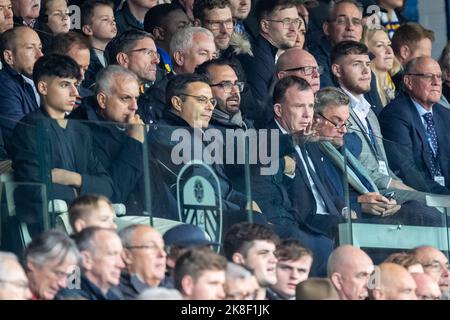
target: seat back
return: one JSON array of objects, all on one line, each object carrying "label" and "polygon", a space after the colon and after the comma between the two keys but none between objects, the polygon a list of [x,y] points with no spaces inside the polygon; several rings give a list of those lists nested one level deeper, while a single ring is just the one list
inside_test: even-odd
[{"label": "seat back", "polygon": [[[222,209],[222,198],[219,180],[212,168],[199,160],[192,160],[183,167],[177,177],[177,203],[180,222],[197,225],[205,231],[212,241],[221,243],[222,238],[222,228],[223,224]],[[188,173],[190,169],[194,169],[196,167],[201,167],[211,176],[213,181],[207,180],[204,176],[192,175]]]}]

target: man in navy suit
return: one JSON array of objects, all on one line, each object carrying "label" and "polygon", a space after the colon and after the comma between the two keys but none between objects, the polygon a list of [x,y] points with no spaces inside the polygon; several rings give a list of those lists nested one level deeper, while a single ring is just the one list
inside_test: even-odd
[{"label": "man in navy suit", "polygon": [[[334,247],[331,239],[334,235],[334,228],[342,219],[332,199],[328,185],[317,186],[316,172],[321,169],[315,166],[308,153],[310,149],[303,143],[296,145],[290,158],[296,163],[292,170],[287,170],[286,163],[284,172],[276,176],[278,181],[271,181],[286,193],[290,206],[289,210],[268,212],[268,220],[275,224],[281,225],[285,228],[296,227],[304,233],[300,238],[304,245],[313,251],[314,263],[312,270],[320,276],[324,274],[328,257]],[[308,134],[312,122],[314,103],[314,95],[313,90],[306,80],[293,76],[288,76],[279,81],[275,86],[273,98],[275,116],[269,128],[278,128],[282,134],[291,134],[297,132]],[[266,186],[259,186],[258,189],[262,189]]]},{"label": "man in navy suit", "polygon": [[450,137],[445,126],[450,124],[450,111],[437,103],[440,99],[442,92],[442,74],[439,64],[433,59],[429,57],[421,57],[411,60],[405,67],[405,74],[403,82],[406,94],[401,95],[391,102],[380,114],[380,124],[382,133],[385,139],[385,146],[390,165],[407,184],[420,191],[450,195]]}]

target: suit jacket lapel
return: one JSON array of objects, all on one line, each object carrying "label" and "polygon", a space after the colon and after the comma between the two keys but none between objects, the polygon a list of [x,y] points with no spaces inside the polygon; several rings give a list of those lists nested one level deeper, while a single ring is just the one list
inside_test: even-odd
[{"label": "suit jacket lapel", "polygon": [[358,127],[359,128],[356,130],[360,130],[364,138],[374,154],[378,154],[377,153],[372,144],[365,129],[365,127],[351,107],[350,108],[350,113],[351,119],[355,122]]},{"label": "suit jacket lapel", "polygon": [[[422,144],[422,158],[426,165],[430,173],[431,173],[431,158],[429,155],[430,149],[424,126],[421,118],[411,98],[408,98],[409,102],[407,107],[409,107],[411,112],[410,111],[415,128],[415,130],[419,136]],[[433,118],[436,119],[435,115]]]}]

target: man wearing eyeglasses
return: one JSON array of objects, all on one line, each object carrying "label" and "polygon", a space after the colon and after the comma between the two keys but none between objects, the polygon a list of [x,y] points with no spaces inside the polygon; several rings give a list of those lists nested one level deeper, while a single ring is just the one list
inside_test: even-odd
[{"label": "man wearing eyeglasses", "polygon": [[[162,183],[175,198],[177,177],[185,163],[193,159],[205,161],[205,156],[204,152],[200,155],[194,151],[194,146],[200,144],[205,148],[207,143],[204,135],[218,101],[214,98],[206,77],[194,74],[180,74],[169,80],[166,91],[167,107],[158,126],[149,132],[149,142],[154,156],[158,163],[158,169],[163,175]],[[215,161],[208,163],[218,177],[221,190],[221,199],[224,213],[223,214],[224,231],[234,223],[245,220],[247,216],[244,212],[247,202],[247,197],[234,189],[230,180],[227,176],[221,163]],[[193,176],[198,175],[211,180],[211,174],[202,167],[196,167],[190,171]],[[260,214],[255,214],[254,221],[265,223],[264,217]],[[254,210],[260,211],[255,202],[251,205]],[[216,185],[215,179],[210,184]]]},{"label": "man wearing eyeglasses", "polygon": [[450,121],[450,111],[438,103],[442,93],[442,73],[439,64],[433,59],[429,57],[420,57],[412,60],[405,66],[405,74],[403,80],[405,94],[399,96],[384,108],[380,115],[381,131],[389,143],[385,143],[388,159],[392,167],[407,184],[419,191],[450,195],[450,139],[448,133],[448,125]]},{"label": "man wearing eyeglasses", "polygon": [[[333,49],[332,56],[332,64],[333,72],[339,82],[341,88],[350,98],[350,116],[349,121],[352,125],[349,131],[358,136],[362,146],[358,159],[363,165],[379,190],[383,194],[391,191],[395,192],[396,200],[400,204],[410,200],[415,200],[424,203],[426,194],[422,192],[418,192],[405,183],[395,174],[390,166],[393,162],[388,162],[385,149],[388,145],[381,132],[380,125],[376,116],[375,112],[371,109],[370,105],[363,94],[369,90],[371,77],[370,64],[367,47],[363,44],[353,41],[344,41],[339,44]],[[397,143],[396,146],[404,152],[406,148]],[[402,136],[402,139],[407,139],[407,136]],[[403,152],[400,157],[404,157]]]},{"label": "man wearing eyeglasses", "polygon": [[323,70],[322,66],[318,66],[316,59],[310,53],[303,49],[297,48],[292,48],[285,51],[279,58],[276,65],[276,77],[278,81],[287,76],[296,76],[305,79],[310,84],[315,94],[320,88],[320,76]]},{"label": "man wearing eyeglasses", "polygon": [[213,33],[217,50],[226,50],[229,46],[230,40],[234,30],[234,21],[231,12],[229,0],[198,0],[194,2],[193,12],[195,20],[194,23],[197,26],[201,26],[209,30]]},{"label": "man wearing eyeglasses", "polygon": [[277,57],[277,53],[279,49],[285,50],[294,47],[297,37],[298,30],[301,22],[296,7],[297,1],[265,0],[260,0],[256,5],[256,14],[260,30],[258,37],[252,43],[253,56],[245,55],[239,55],[238,57],[243,67],[255,101],[264,113],[271,113],[270,102],[270,89],[275,72],[275,65]]},{"label": "man wearing eyeglasses", "polygon": [[414,257],[423,265],[424,273],[428,275],[438,284],[444,299],[449,299],[450,284],[449,271],[449,264],[448,259],[444,253],[437,249],[433,247],[429,246],[421,246],[413,249]]},{"label": "man wearing eyeglasses", "polygon": [[166,263],[166,253],[164,250],[164,242],[162,237],[156,230],[149,226],[140,224],[134,224],[121,230],[119,234],[124,248],[123,255],[123,259],[126,267],[122,273],[120,281],[119,288],[125,299],[134,299],[145,289],[151,287],[158,287],[160,283],[165,277]]}]

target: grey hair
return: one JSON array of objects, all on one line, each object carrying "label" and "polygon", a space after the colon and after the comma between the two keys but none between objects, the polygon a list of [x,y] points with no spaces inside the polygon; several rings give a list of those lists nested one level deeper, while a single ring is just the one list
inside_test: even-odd
[{"label": "grey hair", "polygon": [[94,254],[96,250],[96,246],[95,239],[97,233],[103,231],[110,232],[117,235],[116,231],[114,229],[110,229],[98,227],[89,227],[84,229],[79,233],[75,235],[75,239],[79,252],[86,251]]},{"label": "grey hair", "polygon": [[205,28],[199,27],[190,27],[183,29],[174,34],[170,42],[170,55],[177,51],[185,53],[193,44],[193,39],[194,35],[198,33],[202,33],[206,35],[212,39],[214,39],[212,32]]},{"label": "grey hair", "polygon": [[328,11],[327,21],[333,21],[331,20],[335,19],[335,9],[338,4],[345,3],[352,4],[356,6],[363,16],[363,6],[359,1],[353,0],[333,0],[335,1],[330,1]]},{"label": "grey hair", "polygon": [[24,255],[25,267],[27,267],[27,263],[30,262],[38,266],[43,266],[52,261],[58,261],[58,265],[64,263],[67,259],[72,258],[77,261],[74,263],[78,264],[80,260],[80,254],[74,241],[67,235],[61,231],[53,230],[49,230],[35,237],[26,249]]},{"label": "grey hair", "polygon": [[157,287],[153,288],[148,288],[141,292],[137,298],[137,300],[183,300],[182,294],[178,291],[179,290],[160,287]]},{"label": "grey hair", "polygon": [[110,95],[112,92],[113,81],[120,77],[132,78],[134,80],[139,83],[138,77],[135,73],[130,70],[118,65],[110,65],[98,72],[96,77],[95,92],[97,94],[101,92],[106,93],[104,94]]},{"label": "grey hair", "polygon": [[0,279],[4,279],[5,275],[7,277],[10,272],[10,267],[9,262],[15,262],[19,263],[19,261],[16,255],[10,252],[1,252],[0,250]]},{"label": "grey hair", "polygon": [[253,275],[251,272],[242,266],[231,262],[227,263],[226,273],[226,277],[227,281],[230,280],[244,280],[252,277]]},{"label": "grey hair", "polygon": [[142,225],[138,224],[133,224],[124,228],[119,232],[119,236],[122,242],[123,247],[127,248],[133,245],[132,239],[134,232]]},{"label": "grey hair", "polygon": [[336,107],[344,105],[349,105],[350,99],[348,95],[341,90],[337,88],[333,87],[327,87],[318,91],[315,96],[315,105],[314,110],[316,114],[320,114],[324,112],[328,108],[332,107]]}]

